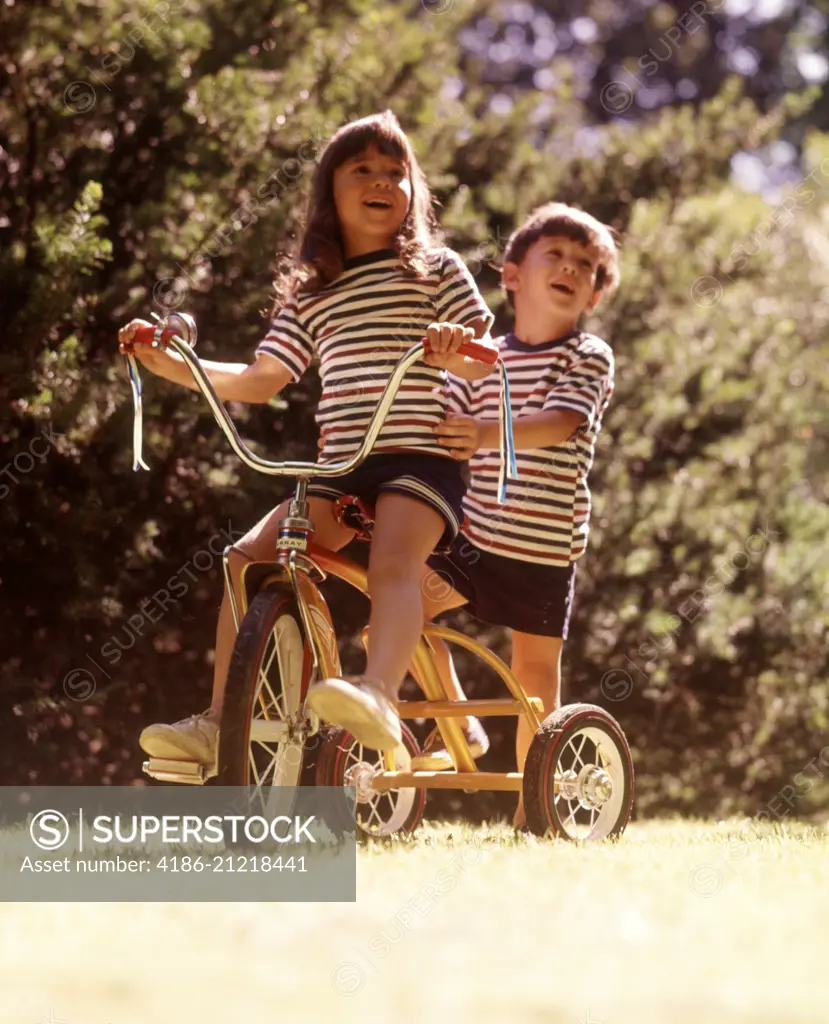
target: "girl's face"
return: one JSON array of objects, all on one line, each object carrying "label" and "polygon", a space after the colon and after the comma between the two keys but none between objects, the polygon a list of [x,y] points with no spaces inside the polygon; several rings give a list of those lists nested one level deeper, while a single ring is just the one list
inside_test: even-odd
[{"label": "girl's face", "polygon": [[346,250],[346,258],[390,246],[409,209],[412,195],[412,186],[405,163],[399,158],[384,154],[372,143],[363,152],[341,164],[334,172],[333,179],[334,200]]}]

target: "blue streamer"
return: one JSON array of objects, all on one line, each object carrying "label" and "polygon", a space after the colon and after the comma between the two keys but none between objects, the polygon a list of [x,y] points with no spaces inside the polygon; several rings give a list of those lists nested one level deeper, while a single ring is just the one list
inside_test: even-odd
[{"label": "blue streamer", "polygon": [[142,441],[143,425],[142,402],[142,385],[135,359],[132,354],[126,355],[135,409],[133,437],[134,453],[133,469],[136,473],[140,468],[150,470],[142,458]]},{"label": "blue streamer", "polygon": [[515,451],[511,412],[511,404],[509,384],[506,368],[503,360],[499,358],[499,367],[501,379],[501,392],[499,405],[500,437],[499,499],[499,504],[506,504],[506,479],[518,479],[518,475]]}]

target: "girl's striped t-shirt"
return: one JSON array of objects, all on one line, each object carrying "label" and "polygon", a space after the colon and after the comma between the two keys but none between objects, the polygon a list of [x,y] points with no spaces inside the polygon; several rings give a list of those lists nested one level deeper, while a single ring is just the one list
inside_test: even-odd
[{"label": "girl's striped t-shirt", "polygon": [[[394,249],[380,250],[347,260],[340,276],[315,294],[298,294],[278,313],[256,351],[277,358],[288,367],[297,381],[314,360],[318,359],[323,392],[315,417],[325,443],[319,461],[334,461],[349,457],[357,450],[396,362],[414,344],[423,339],[430,324],[443,321],[466,326],[482,318],[488,331],[494,319],[460,256],[445,247],[431,252],[429,276],[418,279],[407,273]],[[436,442],[433,428],[446,416],[450,397],[449,373],[419,361],[408,370],[372,451],[395,449],[414,450],[446,457],[447,451]]]},{"label": "girl's striped t-shirt", "polygon": [[[570,439],[559,446],[516,451],[518,479],[507,479],[506,504],[498,504],[499,449],[481,449],[469,460],[470,480],[464,501],[465,521],[462,532],[475,546],[501,556],[538,564],[566,566],[580,558],[586,550],[592,501],[587,481],[602,420],[614,389],[614,356],[605,341],[581,331],[540,345],[528,345],[510,333],[496,341],[508,375],[513,420],[555,409],[567,409],[583,414],[584,420]],[[452,377],[451,413],[498,421],[500,387],[497,374],[476,382]]]}]

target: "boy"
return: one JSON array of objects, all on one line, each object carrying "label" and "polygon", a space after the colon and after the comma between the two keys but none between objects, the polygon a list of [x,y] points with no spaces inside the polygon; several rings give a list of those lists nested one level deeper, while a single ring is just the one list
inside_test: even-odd
[{"label": "boy", "polygon": [[[501,279],[515,313],[514,330],[497,342],[509,376],[519,480],[508,480],[507,505],[498,507],[498,383],[494,377],[473,382],[452,378],[453,411],[435,431],[456,459],[469,459],[470,479],[464,502],[465,523],[450,555],[430,556],[423,583],[425,621],[466,603],[477,619],[513,629],[511,669],[528,695],[541,697],[547,716],[560,704],[560,661],[572,606],[576,565],[586,550],[590,507],[587,479],[602,418],[614,389],[614,357],[606,342],[577,328],[578,321],[619,283],[618,253],[611,230],[586,213],[560,203],[549,203],[537,209],[507,242]],[[443,770],[454,766],[436,728],[411,770]],[[449,699],[465,699],[446,644],[432,639]],[[479,721],[471,716],[460,721],[474,758],[485,755],[490,743]],[[516,741],[517,771],[522,771],[532,737],[527,723],[520,718]],[[512,822],[516,828],[526,827],[522,796]]]}]

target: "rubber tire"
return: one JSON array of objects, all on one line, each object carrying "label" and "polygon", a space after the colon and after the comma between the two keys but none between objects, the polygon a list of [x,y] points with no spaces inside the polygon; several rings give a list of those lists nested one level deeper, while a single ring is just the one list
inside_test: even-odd
[{"label": "rubber tire", "polygon": [[[356,741],[346,729],[329,727],[321,732],[322,741],[318,749],[318,760],[316,774],[316,786],[344,787],[345,766],[349,751]],[[356,807],[344,794],[336,809],[336,820],[328,823],[335,834],[356,828],[356,838],[359,843],[391,841],[399,833],[411,834],[422,821],[428,791],[419,788],[415,790],[414,803],[403,824],[393,833],[386,835],[377,835],[364,830],[356,821]],[[413,759],[421,752],[417,740],[405,722],[401,722],[402,742]]]},{"label": "rubber tire", "polygon": [[[219,786],[247,787],[253,784],[249,780],[248,750],[252,703],[258,677],[257,669],[264,651],[264,646],[271,634],[279,617],[288,613],[294,618],[300,634],[304,638],[304,628],[292,589],[277,587],[256,593],[240,626],[229,667],[219,733],[218,771],[213,783]],[[312,668],[311,654],[305,641],[301,701],[305,699]],[[307,764],[304,752],[297,785],[313,784],[312,765]]]},{"label": "rubber tire", "polygon": [[605,838],[622,835],[632,814],[634,795],[634,766],[629,746],[620,725],[605,709],[592,704],[580,703],[561,707],[546,718],[533,738],[527,755],[523,778],[523,793],[527,825],[531,832],[542,837],[549,835],[571,841],[576,841],[564,831],[550,792],[553,773],[550,766],[555,764],[573,733],[588,725],[598,726],[613,734],[622,755],[625,779],[622,806],[617,822]]}]

